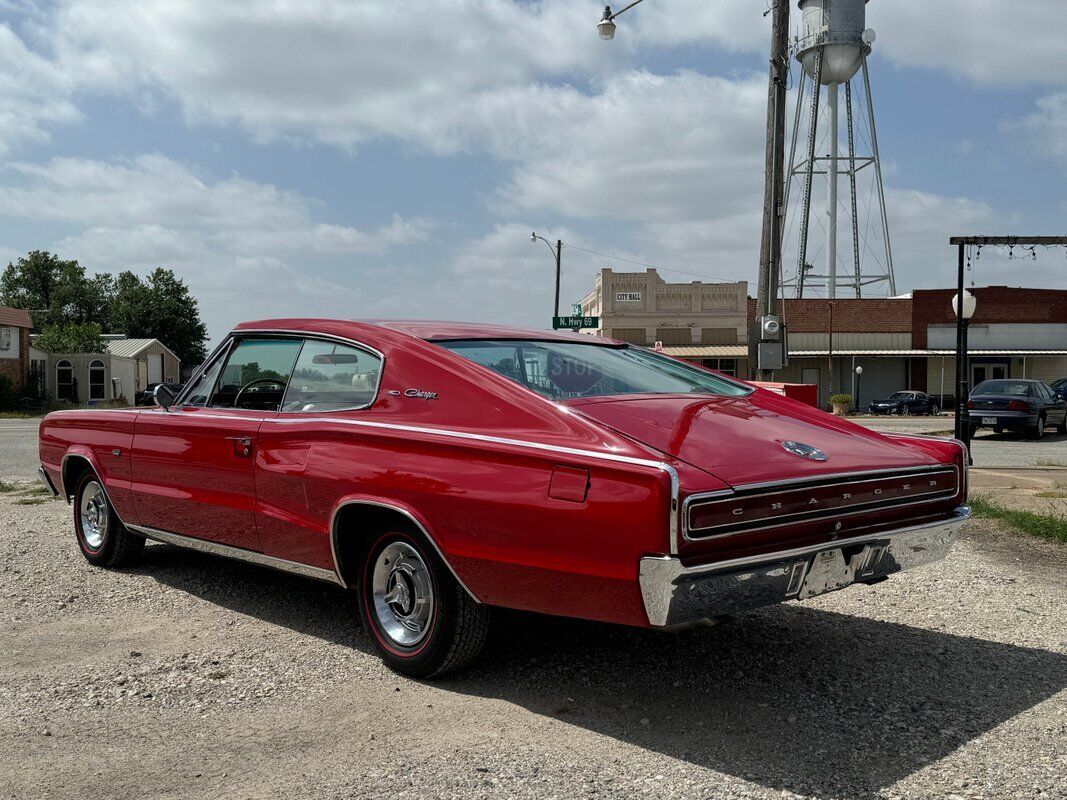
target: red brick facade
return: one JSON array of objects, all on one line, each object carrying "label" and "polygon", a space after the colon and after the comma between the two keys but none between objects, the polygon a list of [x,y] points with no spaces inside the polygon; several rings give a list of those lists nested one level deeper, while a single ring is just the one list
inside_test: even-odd
[{"label": "red brick facade", "polygon": [[[910,299],[871,298],[867,299],[840,299],[833,301],[833,326],[835,333],[900,333],[912,331],[913,305]],[[785,322],[791,333],[819,333],[828,331],[829,300],[806,298],[802,299],[788,299],[785,303]],[[756,300],[749,298],[748,320],[750,330],[756,316]],[[778,309],[782,314],[782,304],[779,300]]]},{"label": "red brick facade", "polygon": [[[971,289],[977,300],[977,310],[970,323],[976,325],[999,323],[1067,323],[1067,290],[1017,288],[1004,286],[990,286]],[[924,348],[928,347],[928,325],[955,325],[956,319],[951,307],[951,301],[957,292],[954,288],[933,290],[917,290],[913,291],[911,328],[913,335],[913,348]]]},{"label": "red brick facade", "polygon": [[29,371],[29,350],[30,346],[29,329],[22,327],[13,329],[18,333],[18,349],[19,355],[18,359],[0,358],[0,373],[10,381],[16,391],[21,392],[28,379]]}]

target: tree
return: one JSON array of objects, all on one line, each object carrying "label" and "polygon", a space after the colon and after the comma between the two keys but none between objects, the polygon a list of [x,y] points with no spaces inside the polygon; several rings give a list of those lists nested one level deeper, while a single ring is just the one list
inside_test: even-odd
[{"label": "tree", "polygon": [[185,364],[197,364],[206,357],[207,328],[200,318],[197,300],[190,294],[187,286],[168,269],[156,268],[143,280],[130,271],[120,273],[114,281],[114,292],[110,305],[110,321],[114,330],[120,331],[132,338],[156,338],[174,351]]},{"label": "tree", "polygon": [[104,327],[108,322],[111,287],[108,276],[97,276],[91,280],[86,278],[84,268],[75,260],[64,260],[47,251],[31,251],[27,255],[8,265],[0,276],[0,304],[30,310],[35,329],[42,329],[49,325],[60,325],[68,323],[95,323]]},{"label": "tree", "polygon": [[74,354],[83,353],[104,353],[106,347],[99,324],[94,323],[70,323],[63,325],[47,325],[35,339],[34,345],[45,352],[52,353]]}]

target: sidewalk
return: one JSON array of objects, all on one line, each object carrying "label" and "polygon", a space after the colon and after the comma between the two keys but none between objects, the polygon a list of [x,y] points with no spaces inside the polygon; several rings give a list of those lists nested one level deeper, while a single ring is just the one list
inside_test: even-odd
[{"label": "sidewalk", "polygon": [[969,473],[971,496],[976,495],[1010,509],[1052,516],[1067,516],[1067,469],[1026,468],[999,469],[995,468],[972,468]]}]

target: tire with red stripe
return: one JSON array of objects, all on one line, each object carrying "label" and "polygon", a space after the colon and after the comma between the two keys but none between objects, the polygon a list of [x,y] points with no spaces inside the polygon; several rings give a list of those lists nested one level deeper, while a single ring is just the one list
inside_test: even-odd
[{"label": "tire with red stripe", "polygon": [[436,551],[419,532],[398,529],[379,532],[374,538],[362,562],[358,587],[360,614],[368,636],[387,666],[406,675],[422,678],[437,677],[461,668],[478,655],[484,644],[488,626],[488,609],[473,599],[453,576]]},{"label": "tire with red stripe", "polygon": [[135,562],[143,550],[145,541],[143,537],[130,533],[121,523],[108,497],[102,481],[93,471],[86,469],[77,480],[73,500],[75,537],[83,555],[91,563],[98,566],[111,567],[125,566]]}]

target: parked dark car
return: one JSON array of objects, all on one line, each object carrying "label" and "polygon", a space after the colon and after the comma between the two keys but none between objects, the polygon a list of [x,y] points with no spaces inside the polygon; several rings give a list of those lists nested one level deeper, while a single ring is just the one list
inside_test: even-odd
[{"label": "parked dark car", "polygon": [[[135,405],[140,406],[155,406],[154,392],[157,386],[162,385],[157,383],[149,383],[145,390],[138,394],[135,399]],[[167,387],[175,397],[179,395],[185,384],[175,383],[164,383],[163,385]]]},{"label": "parked dark car", "polygon": [[1049,384],[1051,389],[1061,398],[1067,400],[1067,378],[1061,378]]},{"label": "parked dark car", "polygon": [[974,388],[968,400],[968,414],[972,433],[983,427],[991,427],[997,434],[1006,430],[1022,430],[1033,438],[1042,438],[1047,426],[1054,425],[1060,433],[1067,433],[1067,401],[1055,393],[1049,385],[1041,381],[1018,379],[997,379],[983,382]]},{"label": "parked dark car", "polygon": [[939,403],[925,393],[918,391],[898,391],[884,399],[871,402],[868,407],[869,412],[873,414],[921,415],[928,414],[934,416],[940,413]]}]

